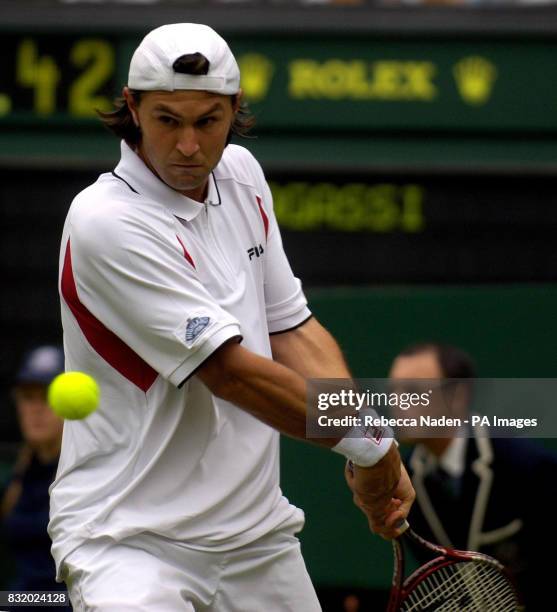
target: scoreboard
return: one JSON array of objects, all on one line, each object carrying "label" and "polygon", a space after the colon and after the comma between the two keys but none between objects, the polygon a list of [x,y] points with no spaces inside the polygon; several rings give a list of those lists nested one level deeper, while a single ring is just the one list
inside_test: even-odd
[{"label": "scoreboard", "polygon": [[327,176],[305,174],[302,179],[294,175],[273,177],[271,182],[275,203],[275,209],[289,255],[300,277],[319,285],[395,283],[451,283],[549,282],[557,279],[557,251],[554,237],[557,232],[557,180],[553,177],[524,177],[508,175],[479,176],[422,174],[418,176],[381,176],[357,175]]},{"label": "scoreboard", "polygon": [[41,36],[19,35],[4,35],[3,42],[6,51],[0,81],[0,121],[5,122],[24,123],[29,121],[39,123],[54,119],[72,122],[95,117],[95,109],[106,110],[111,109],[111,100],[117,88],[116,59],[117,55],[115,40],[103,37],[45,35]]},{"label": "scoreboard", "polygon": [[[431,138],[448,131],[457,134],[476,132],[529,134],[543,131],[545,136],[557,133],[557,83],[553,77],[557,69],[557,42],[553,40],[458,40],[439,38],[431,40],[386,40],[360,35],[297,36],[291,35],[256,36],[232,34],[227,37],[240,64],[244,94],[256,112],[262,130],[282,130],[304,134],[320,131],[350,133],[406,133],[427,130]],[[4,124],[23,124],[29,122],[45,125],[55,122],[75,125],[95,118],[95,109],[107,110],[126,82],[129,61],[142,33],[116,35],[104,33],[88,34],[7,32],[2,35],[3,67],[0,76],[0,121]]]}]

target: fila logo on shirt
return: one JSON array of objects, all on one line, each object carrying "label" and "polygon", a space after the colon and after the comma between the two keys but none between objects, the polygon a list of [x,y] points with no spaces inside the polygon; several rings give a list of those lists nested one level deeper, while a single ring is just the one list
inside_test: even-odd
[{"label": "fila logo on shirt", "polygon": [[250,260],[255,256],[258,258],[264,253],[264,250],[261,244],[257,245],[259,246],[255,246],[248,249],[247,250],[248,255]]}]

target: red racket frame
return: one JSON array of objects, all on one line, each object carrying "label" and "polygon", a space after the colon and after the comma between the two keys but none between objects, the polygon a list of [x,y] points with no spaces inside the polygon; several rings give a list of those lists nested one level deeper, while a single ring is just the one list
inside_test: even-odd
[{"label": "red racket frame", "polygon": [[[478,552],[464,551],[448,548],[434,544],[424,539],[407,526],[405,532],[398,538],[393,540],[394,566],[390,597],[387,612],[398,612],[402,603],[414,591],[417,586],[431,574],[443,567],[452,565],[459,562],[476,562],[489,564],[501,572],[508,579],[514,590],[517,601],[517,610],[520,610],[520,599],[512,580],[502,564],[492,557]],[[404,570],[404,553],[401,541],[402,536],[408,538],[437,556],[418,568],[403,582]]]}]

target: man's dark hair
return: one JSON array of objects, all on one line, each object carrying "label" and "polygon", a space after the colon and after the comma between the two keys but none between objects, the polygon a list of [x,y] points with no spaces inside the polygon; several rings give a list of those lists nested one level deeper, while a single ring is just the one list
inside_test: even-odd
[{"label": "man's dark hair", "polygon": [[[96,111],[104,125],[117,136],[125,141],[132,148],[141,141],[141,130],[135,124],[131,113],[124,97],[117,97],[114,102],[114,110],[108,112]],[[185,54],[177,59],[172,66],[176,73],[195,75],[207,75],[209,68],[209,60],[200,53]],[[240,107],[235,115],[227,141],[229,143],[233,134],[241,136],[246,136],[255,123],[255,118],[249,110],[247,103],[241,102]],[[136,105],[139,105],[144,91],[130,90],[132,96]],[[232,106],[236,103],[236,95],[230,96]]]},{"label": "man's dark hair", "polygon": [[436,356],[444,378],[455,379],[475,378],[476,374],[475,364],[470,356],[460,348],[447,344],[432,342],[418,343],[405,348],[398,356],[413,356],[428,352],[433,352]]},{"label": "man's dark hair", "polygon": [[412,345],[403,350],[398,356],[402,356],[409,357],[429,353],[435,354],[440,367],[443,379],[449,379],[451,384],[445,383],[447,391],[455,383],[454,379],[463,379],[467,382],[458,383],[467,391],[467,405],[470,406],[474,396],[474,380],[476,376],[476,370],[475,365],[472,359],[466,352],[459,348],[448,344],[433,342],[425,342]]}]

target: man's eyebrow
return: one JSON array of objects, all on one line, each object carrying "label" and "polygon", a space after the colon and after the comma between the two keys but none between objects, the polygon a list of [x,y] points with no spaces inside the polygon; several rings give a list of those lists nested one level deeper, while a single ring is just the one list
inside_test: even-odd
[{"label": "man's eyebrow", "polygon": [[200,116],[200,118],[205,117],[217,111],[223,110],[222,109],[222,102],[218,101]]},{"label": "man's eyebrow", "polygon": [[[159,111],[167,113],[174,116],[174,117],[181,118],[181,115],[177,112],[163,103],[159,103],[154,107],[153,111]],[[198,118],[202,118],[207,116],[217,111],[223,110],[222,104],[220,101],[216,101],[207,111],[204,111]]]},{"label": "man's eyebrow", "polygon": [[179,113],[178,113],[171,108],[162,103],[160,103],[155,106],[153,110],[156,111],[160,111],[165,112],[172,115],[176,117],[180,117]]}]

